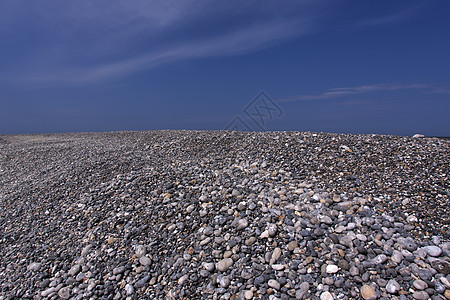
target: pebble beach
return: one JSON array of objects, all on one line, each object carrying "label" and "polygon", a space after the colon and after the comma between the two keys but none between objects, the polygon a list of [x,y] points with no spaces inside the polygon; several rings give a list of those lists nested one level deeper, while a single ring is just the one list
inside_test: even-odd
[{"label": "pebble beach", "polygon": [[450,299],[450,140],[436,138],[296,132],[174,131],[164,131],[9,135],[0,135],[0,299],[332,299]]}]

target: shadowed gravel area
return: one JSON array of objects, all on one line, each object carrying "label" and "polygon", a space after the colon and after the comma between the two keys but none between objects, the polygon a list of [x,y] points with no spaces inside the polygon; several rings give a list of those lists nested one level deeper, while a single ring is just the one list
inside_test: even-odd
[{"label": "shadowed gravel area", "polygon": [[184,299],[404,299],[450,299],[450,183],[450,141],[445,139],[299,132],[150,131],[133,132],[9,135],[0,136],[0,299]]}]

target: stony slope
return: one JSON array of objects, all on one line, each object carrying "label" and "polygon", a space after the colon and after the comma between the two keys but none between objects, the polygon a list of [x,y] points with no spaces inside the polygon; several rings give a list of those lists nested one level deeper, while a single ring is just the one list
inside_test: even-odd
[{"label": "stony slope", "polygon": [[445,299],[450,297],[449,170],[450,166],[449,141],[438,139],[417,139],[393,136],[282,132],[259,133],[184,131],[153,131],[149,132],[130,132],[0,136],[0,298],[33,298],[155,299],[174,298],[237,299],[241,298],[282,299],[364,299],[388,298]]}]

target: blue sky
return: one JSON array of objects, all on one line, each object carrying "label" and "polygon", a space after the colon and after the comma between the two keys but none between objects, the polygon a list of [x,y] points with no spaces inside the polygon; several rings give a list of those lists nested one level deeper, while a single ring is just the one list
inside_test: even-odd
[{"label": "blue sky", "polygon": [[[49,0],[35,1],[0,1],[0,134],[24,133],[133,130],[172,129],[224,129],[237,119],[252,130],[285,130],[412,135],[416,133],[437,136],[450,136],[450,17],[450,4],[446,1],[240,1],[167,0],[161,1],[89,0],[67,1]],[[270,97],[269,103],[282,113],[274,115],[256,98],[262,90]],[[265,118],[262,126],[245,111],[249,105]]]}]

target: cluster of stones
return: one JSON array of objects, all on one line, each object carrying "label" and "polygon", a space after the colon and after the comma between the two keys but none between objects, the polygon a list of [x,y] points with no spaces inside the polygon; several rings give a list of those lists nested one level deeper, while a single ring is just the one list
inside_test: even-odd
[{"label": "cluster of stones", "polygon": [[290,132],[252,133],[223,132],[157,131],[87,134],[69,134],[25,137],[21,136],[4,136],[0,145],[1,162],[0,215],[0,299],[249,299],[450,299],[450,243],[447,231],[449,224],[449,143],[444,140],[365,135],[346,135]]}]

